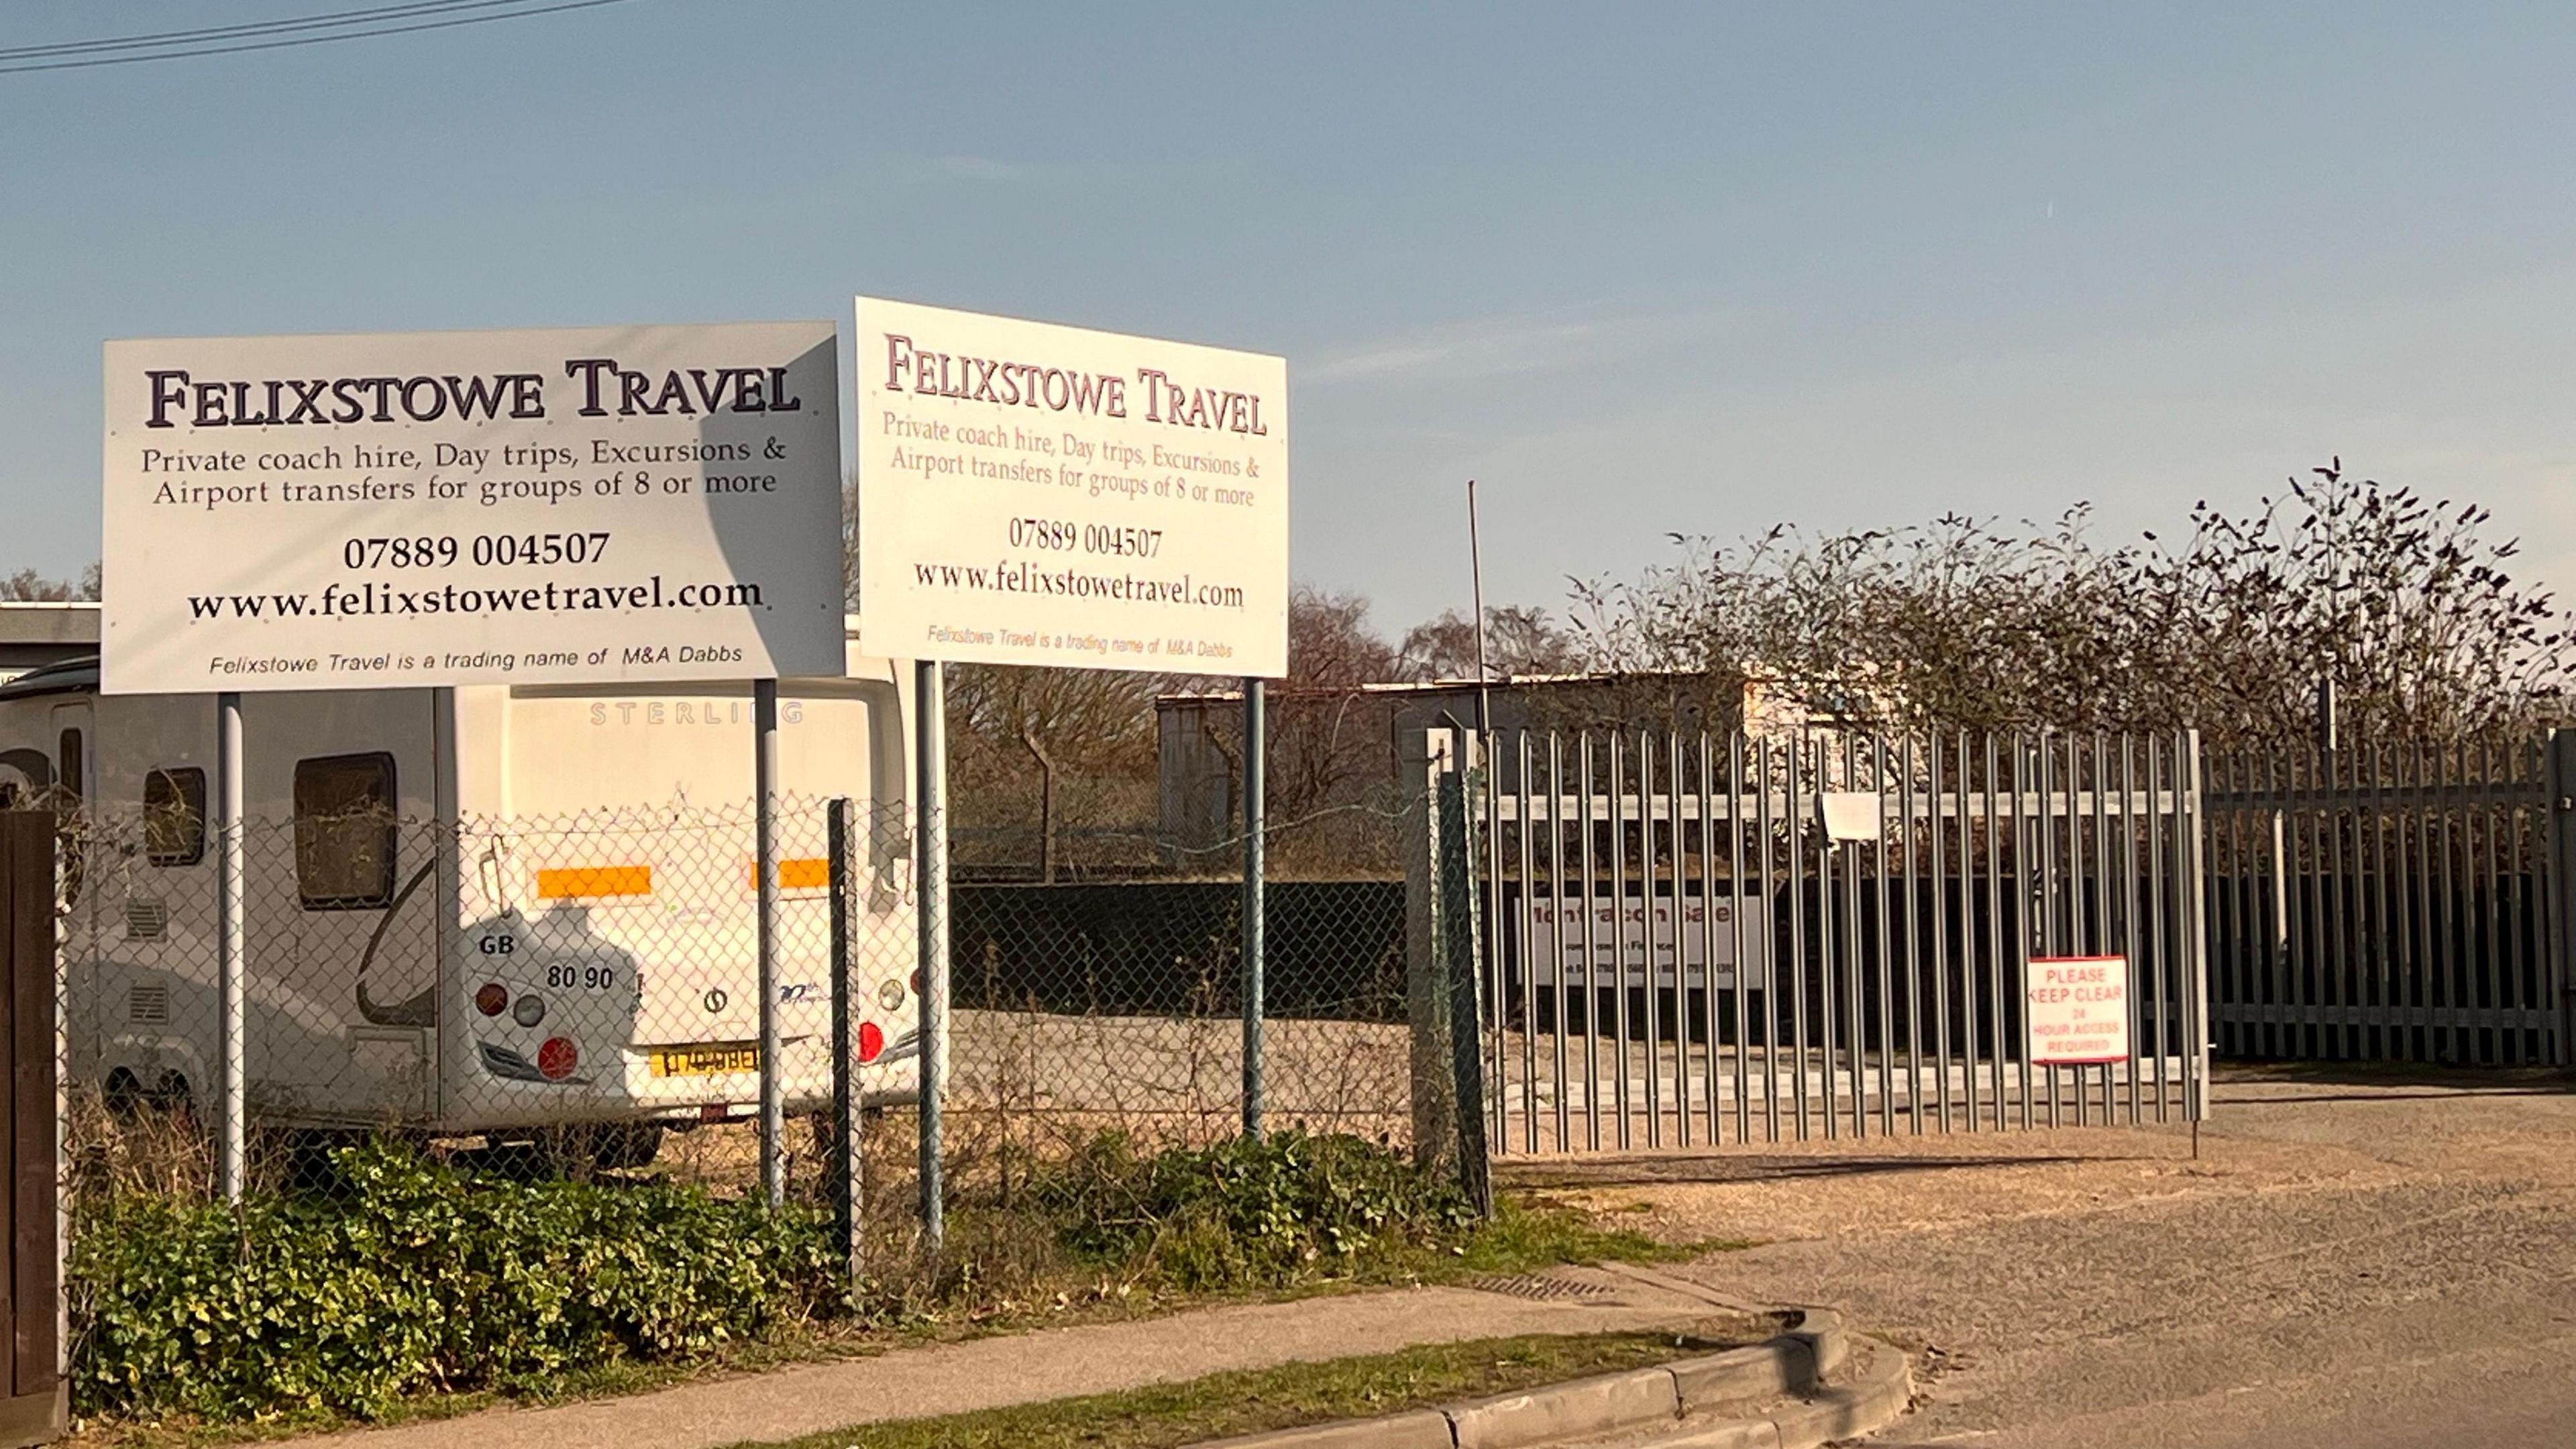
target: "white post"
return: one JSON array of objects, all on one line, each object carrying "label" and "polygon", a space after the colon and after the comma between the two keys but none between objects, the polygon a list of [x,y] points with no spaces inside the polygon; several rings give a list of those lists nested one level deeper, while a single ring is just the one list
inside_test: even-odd
[{"label": "white post", "polygon": [[782,1205],[785,1193],[783,1095],[777,949],[779,890],[774,798],[778,773],[777,684],[773,678],[753,682],[755,738],[755,838],[758,911],[757,934],[757,974],[759,997],[759,1126],[762,1190],[771,1207]]},{"label": "white post", "polygon": [[218,1187],[226,1202],[238,1202],[243,1194],[246,1163],[246,1048],[244,886],[244,751],[239,693],[218,694],[218,914],[219,1078],[216,1109],[219,1132]]},{"label": "white post", "polygon": [[1242,971],[1242,1132],[1248,1139],[1261,1136],[1264,1110],[1265,969],[1264,910],[1266,856],[1265,773],[1266,752],[1265,679],[1246,677],[1243,682],[1244,718],[1243,799],[1244,835],[1240,914]]},{"label": "white post", "polygon": [[919,1175],[920,1213],[925,1244],[935,1252],[944,1240],[944,1185],[942,1176],[943,1092],[946,1071],[949,992],[947,854],[945,836],[945,733],[944,678],[939,661],[916,662],[916,722],[915,840],[920,984],[919,1123]]}]

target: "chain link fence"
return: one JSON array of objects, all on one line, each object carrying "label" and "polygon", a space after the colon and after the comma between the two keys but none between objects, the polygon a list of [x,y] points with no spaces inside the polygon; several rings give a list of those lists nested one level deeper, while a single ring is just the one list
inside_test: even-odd
[{"label": "chain link fence", "polygon": [[[775,1061],[764,1057],[754,810],[748,801],[450,822],[399,817],[370,756],[298,774],[293,817],[247,821],[242,832],[241,1108],[246,1192],[328,1198],[343,1192],[337,1148],[388,1137],[481,1172],[525,1179],[676,1180],[749,1197],[764,1185],[763,1067],[774,1072],[785,1120],[772,1149],[790,1198],[833,1205],[846,1183],[843,1143],[858,1143],[864,1219],[891,1241],[915,1233],[922,1003],[911,817],[906,808],[853,808],[837,866],[828,800],[789,797],[776,802]],[[999,1193],[1107,1133],[1142,1147],[1205,1143],[1238,1131],[1244,1081],[1240,879],[1168,875],[1066,884],[959,882],[950,895],[951,1001],[942,1157],[952,1205]],[[141,811],[63,814],[61,902],[73,1189],[214,1196],[225,1135],[220,861],[201,772],[156,773]],[[1407,1131],[1404,884],[1378,872],[1273,882],[1267,890],[1267,1018],[1262,1041],[1268,1121],[1401,1143]],[[1324,833],[1401,829],[1393,809],[1288,824],[1273,832],[1275,856],[1330,852]],[[835,1049],[836,883],[844,1033]],[[858,1121],[835,1117],[844,1070]]]}]

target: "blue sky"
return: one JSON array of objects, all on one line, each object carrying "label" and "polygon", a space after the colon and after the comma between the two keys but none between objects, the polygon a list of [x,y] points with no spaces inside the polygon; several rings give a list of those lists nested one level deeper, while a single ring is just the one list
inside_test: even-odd
[{"label": "blue sky", "polygon": [[[2240,506],[2332,452],[2372,475],[2491,503],[2541,575],[2576,595],[2576,11],[2564,6],[1475,5],[877,6],[806,0],[636,0],[589,11],[303,50],[0,78],[0,564],[70,572],[97,554],[100,342],[106,337],[841,316],[855,291],[1278,352],[1291,359],[1298,576],[1371,594],[1391,629],[1465,599],[1460,484],[1482,479],[1489,599],[1560,605],[1566,576],[1626,575],[1669,554],[1666,533],[1895,524],[1956,510],[2021,519],[2092,499],[2104,536],[2175,526],[2198,497]],[[0,0],[0,47],[318,12],[357,0]]]}]

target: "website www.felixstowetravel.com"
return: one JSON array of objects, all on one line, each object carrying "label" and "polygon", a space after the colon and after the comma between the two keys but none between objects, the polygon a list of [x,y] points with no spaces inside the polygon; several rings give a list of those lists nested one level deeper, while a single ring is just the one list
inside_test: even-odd
[{"label": "website www.felixstowetravel.com", "polygon": [[189,596],[193,620],[283,618],[377,618],[395,616],[568,613],[666,609],[759,608],[763,603],[761,585],[744,581],[667,586],[659,574],[645,582],[619,585],[562,585],[499,587],[444,585],[435,588],[399,589],[370,582],[351,587],[331,583],[317,593],[308,591]]},{"label": "website www.felixstowetravel.com", "polygon": [[1240,610],[1246,607],[1243,589],[1237,585],[1195,584],[1187,574],[1174,578],[1148,578],[1127,574],[1101,574],[1072,569],[1043,569],[1030,564],[1005,562],[993,568],[915,562],[917,584],[927,588],[1121,600]]}]

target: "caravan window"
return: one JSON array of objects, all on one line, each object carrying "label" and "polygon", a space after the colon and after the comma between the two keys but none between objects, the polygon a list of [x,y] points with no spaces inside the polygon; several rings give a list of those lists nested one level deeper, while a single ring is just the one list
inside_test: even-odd
[{"label": "caravan window", "polygon": [[157,867],[180,867],[198,864],[204,857],[207,795],[206,775],[202,769],[191,767],[176,769],[155,769],[147,775],[144,791],[146,851],[150,864]]},{"label": "caravan window", "polygon": [[67,814],[75,812],[81,801],[85,777],[82,732],[77,729],[66,729],[60,732],[58,743],[58,789],[61,800],[60,812]]},{"label": "caravan window", "polygon": [[[82,731],[74,728],[61,730],[58,738],[57,779],[55,808],[58,818],[69,819],[77,817],[82,803],[85,774]],[[61,833],[62,853],[63,899],[68,902],[78,902],[85,879],[85,854],[81,829]]]},{"label": "caravan window", "polygon": [[299,760],[294,772],[293,795],[297,880],[303,908],[313,911],[381,909],[392,902],[396,865],[395,770],[391,755],[377,753]]}]

